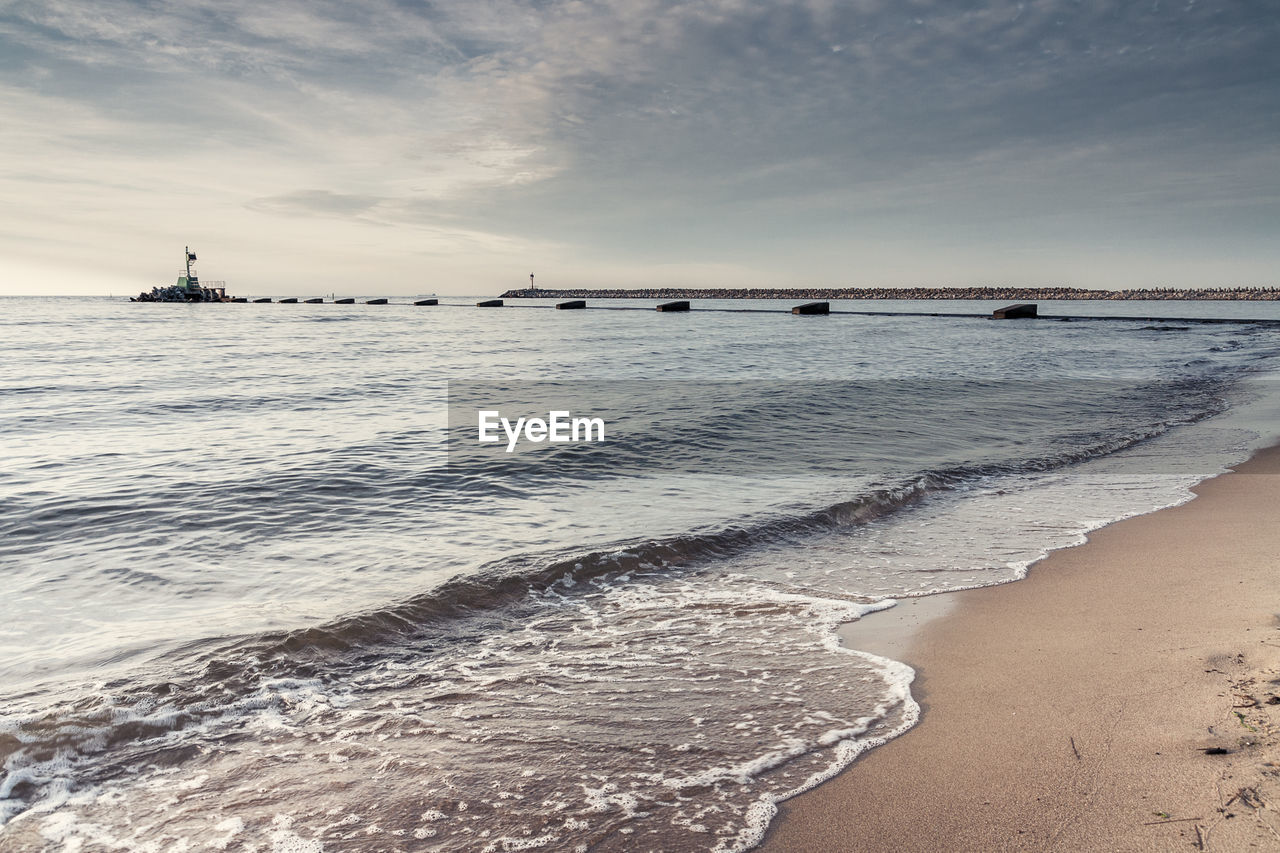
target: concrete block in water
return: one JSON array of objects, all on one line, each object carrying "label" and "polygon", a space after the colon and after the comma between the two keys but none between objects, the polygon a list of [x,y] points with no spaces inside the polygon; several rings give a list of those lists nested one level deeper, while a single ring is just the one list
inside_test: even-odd
[{"label": "concrete block in water", "polygon": [[795,315],[825,315],[830,313],[830,303],[825,301],[820,302],[813,302],[800,305],[793,307],[791,313]]},{"label": "concrete block in water", "polygon": [[345,305],[350,304],[354,304],[355,301],[354,298],[342,298],[340,299],[335,299],[333,304],[341,304]]},{"label": "concrete block in water", "polygon": [[255,304],[273,303],[271,298],[257,298],[252,300]]},{"label": "concrete block in water", "polygon": [[1036,318],[1038,315],[1038,307],[1036,303],[1027,303],[1023,304],[1016,304],[995,310],[992,315],[992,319],[1009,319]]},{"label": "concrete block in water", "polygon": [[323,298],[312,298],[304,300],[304,304],[323,304],[324,301]]},{"label": "concrete block in water", "polygon": [[477,307],[502,307],[504,303],[502,299],[493,299],[491,300],[485,300],[476,303]]},{"label": "concrete block in water", "polygon": [[557,309],[586,309],[586,300],[570,300],[572,301],[561,302],[556,305]]},{"label": "concrete block in water", "polygon": [[424,299],[416,301],[413,304],[416,306],[427,306],[438,305],[438,299],[431,298],[433,299]]},{"label": "concrete block in water", "polygon": [[657,305],[656,310],[662,312],[669,312],[690,311],[690,302],[681,300]]},{"label": "concrete block in water", "polygon": [[387,304],[387,298],[377,298],[375,299],[367,300],[365,304],[372,305],[383,305]]},{"label": "concrete block in water", "polygon": [[280,300],[279,299],[279,304],[294,304],[298,303],[298,298],[285,298]]}]

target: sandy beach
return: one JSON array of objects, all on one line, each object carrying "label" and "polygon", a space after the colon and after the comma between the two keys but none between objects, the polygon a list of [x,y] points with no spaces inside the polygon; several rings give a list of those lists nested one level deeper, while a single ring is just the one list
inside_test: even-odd
[{"label": "sandy beach", "polygon": [[1273,448],[1198,488],[1195,501],[1112,525],[1093,533],[1086,544],[1053,553],[1020,582],[910,602],[846,628],[847,643],[906,661],[918,670],[913,692],[923,707],[922,720],[912,731],[865,756],[829,783],[784,803],[761,849],[769,851],[925,851],[1064,850],[1079,851],[1280,850],[1280,523],[1280,449]]}]

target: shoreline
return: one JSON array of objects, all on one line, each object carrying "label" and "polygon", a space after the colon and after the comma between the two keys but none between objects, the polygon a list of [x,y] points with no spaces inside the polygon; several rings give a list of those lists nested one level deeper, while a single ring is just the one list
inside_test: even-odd
[{"label": "shoreline", "polygon": [[1194,488],[1195,500],[1097,529],[1080,545],[1052,552],[1021,581],[908,601],[840,629],[845,644],[906,662],[917,670],[912,692],[923,711],[917,726],[863,756],[825,784],[782,803],[758,851],[1025,850],[1207,850],[1280,849],[1280,586],[1274,576],[1280,557],[1280,526],[1274,523],[1280,500],[1280,447],[1272,447]]}]

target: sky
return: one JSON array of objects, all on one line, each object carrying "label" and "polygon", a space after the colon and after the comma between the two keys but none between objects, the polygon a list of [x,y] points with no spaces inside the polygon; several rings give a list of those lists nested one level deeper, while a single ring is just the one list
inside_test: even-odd
[{"label": "sky", "polygon": [[1094,287],[1280,285],[1280,15],[1267,3],[1199,0],[970,2],[962,0],[624,0],[447,0],[223,0],[0,0],[0,294],[130,294],[173,281],[190,244],[204,280],[224,280],[235,295],[493,294],[526,284],[531,271],[543,287],[1068,285]]}]

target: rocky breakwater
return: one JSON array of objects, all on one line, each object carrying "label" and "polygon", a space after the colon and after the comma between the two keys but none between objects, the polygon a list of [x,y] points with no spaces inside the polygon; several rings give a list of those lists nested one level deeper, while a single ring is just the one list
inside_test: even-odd
[{"label": "rocky breakwater", "polygon": [[990,300],[1013,301],[1086,300],[1179,300],[1280,301],[1280,288],[1149,288],[1110,290],[1067,287],[913,287],[909,288],[687,288],[605,289],[507,290],[500,298],[600,299],[605,298],[647,299],[785,299],[818,300],[843,299],[858,300]]}]

